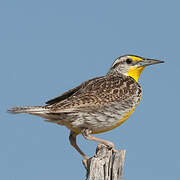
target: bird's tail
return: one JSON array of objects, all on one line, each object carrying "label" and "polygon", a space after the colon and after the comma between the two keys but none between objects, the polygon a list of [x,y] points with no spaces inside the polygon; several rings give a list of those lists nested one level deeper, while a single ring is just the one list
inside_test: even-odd
[{"label": "bird's tail", "polygon": [[47,110],[46,106],[26,106],[22,107],[13,107],[7,110],[7,112],[14,114],[22,113],[26,113],[36,115],[45,114],[43,113],[48,113],[48,108]]}]

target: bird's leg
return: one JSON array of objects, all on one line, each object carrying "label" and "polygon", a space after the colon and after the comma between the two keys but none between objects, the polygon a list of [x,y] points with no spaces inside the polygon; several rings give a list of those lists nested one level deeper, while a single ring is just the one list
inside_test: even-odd
[{"label": "bird's leg", "polygon": [[76,136],[79,134],[77,134],[72,131],[70,131],[69,139],[70,143],[82,156],[85,162],[86,160],[87,162],[88,157],[84,154],[78,146],[76,142]]},{"label": "bird's leg", "polygon": [[84,138],[87,138],[85,139],[96,141],[107,146],[107,147],[111,149],[115,152],[117,151],[114,149],[114,143],[113,143],[109,141],[98,138],[90,135],[92,131],[88,129],[83,129],[81,132]]}]

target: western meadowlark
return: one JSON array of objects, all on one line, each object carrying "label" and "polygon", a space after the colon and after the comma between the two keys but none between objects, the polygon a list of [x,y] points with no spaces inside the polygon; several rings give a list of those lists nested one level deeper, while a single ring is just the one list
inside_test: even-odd
[{"label": "western meadowlark", "polygon": [[53,99],[46,102],[47,105],[43,106],[14,107],[8,110],[8,112],[15,113],[26,113],[39,116],[45,118],[46,121],[56,123],[60,125],[66,126],[70,131],[70,135],[69,137],[70,143],[83,157],[85,161],[87,157],[78,146],[76,143],[76,136],[81,133],[86,139],[96,141],[114,149],[114,143],[90,135],[111,130],[119,126],[124,122],[125,122],[135,109],[139,102],[141,98],[142,94],[142,90],[141,86],[137,82],[140,75],[146,66],[159,63],[163,63],[165,61],[150,59],[133,55],[124,55],[117,58],[112,65],[109,71],[105,76],[99,77],[94,78],[84,82],[78,86]]}]

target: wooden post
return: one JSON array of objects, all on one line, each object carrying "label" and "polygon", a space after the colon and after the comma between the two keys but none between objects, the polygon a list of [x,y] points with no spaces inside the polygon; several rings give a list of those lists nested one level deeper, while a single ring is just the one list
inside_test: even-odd
[{"label": "wooden post", "polygon": [[87,168],[86,166],[87,171],[86,180],[122,180],[123,168],[124,167],[125,155],[126,151],[124,150],[120,150],[116,152],[112,152],[112,150],[110,150],[104,145],[100,144],[97,146],[96,153],[92,158],[88,159],[87,164]]}]

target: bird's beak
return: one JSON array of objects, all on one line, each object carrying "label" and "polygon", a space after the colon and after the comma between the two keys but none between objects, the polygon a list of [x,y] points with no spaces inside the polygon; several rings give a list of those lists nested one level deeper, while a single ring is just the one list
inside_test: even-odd
[{"label": "bird's beak", "polygon": [[138,66],[141,67],[143,66],[144,67],[151,65],[160,63],[164,63],[165,62],[161,60],[149,59],[143,59],[143,60],[138,62]]}]

